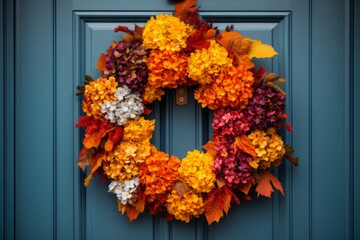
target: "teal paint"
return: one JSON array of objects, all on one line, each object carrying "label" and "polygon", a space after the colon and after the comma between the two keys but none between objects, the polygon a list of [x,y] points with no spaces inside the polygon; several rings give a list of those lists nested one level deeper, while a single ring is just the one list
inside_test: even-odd
[{"label": "teal paint", "polygon": [[15,239],[26,239],[30,237],[34,239],[52,239],[54,232],[54,189],[54,134],[55,130],[54,121],[54,48],[53,1],[20,1],[16,1],[15,64],[15,173]]},{"label": "teal paint", "polygon": [[[169,3],[132,1],[125,4],[106,0],[99,2],[94,0],[36,1],[16,1],[16,10],[13,1],[1,0],[4,23],[0,28],[2,36],[2,72],[0,86],[4,101],[0,108],[2,115],[0,122],[1,165],[0,169],[2,173],[0,209],[4,239],[19,239],[119,239],[233,239],[235,234],[244,238],[259,239],[356,239],[360,237],[359,229],[360,169],[358,148],[360,132],[356,124],[360,119],[359,76],[360,55],[359,50],[359,5],[356,1],[348,0],[345,5],[341,0],[323,1],[300,1],[260,0],[256,2],[247,0],[241,2],[225,1],[220,6],[216,0],[199,1],[203,16],[214,16],[214,25],[222,26],[233,23],[236,29],[274,45],[280,54],[272,60],[258,61],[278,73],[285,73],[287,81],[286,90],[289,94],[287,105],[294,132],[285,136],[288,142],[292,143],[300,160],[300,166],[296,169],[287,164],[275,172],[282,181],[287,195],[283,197],[276,194],[272,200],[254,198],[252,202],[243,202],[218,224],[208,227],[203,217],[188,224],[177,222],[169,223],[162,219],[145,214],[132,224],[117,212],[116,199],[106,191],[108,187],[95,179],[86,190],[82,183],[84,176],[75,163],[81,143],[81,133],[73,127],[80,113],[80,99],[74,96],[76,85],[81,83],[85,74],[98,75],[95,66],[99,53],[104,51],[113,39],[121,36],[112,32],[113,27],[120,24],[131,26],[133,22],[144,23],[150,16],[160,12],[171,12],[174,6]],[[174,105],[174,94],[170,90],[161,103],[155,104],[153,115],[157,120],[153,143],[165,151],[182,156],[189,150],[201,147],[211,134],[211,120],[212,114],[197,107],[192,98],[186,108]],[[354,15],[346,22],[350,10]],[[349,45],[349,53],[342,51]],[[330,132],[338,137],[332,140]],[[42,9],[37,8],[38,3],[42,5]],[[327,149],[335,149],[330,154]]]},{"label": "teal paint", "polygon": [[354,191],[353,196],[354,211],[353,220],[354,239],[360,239],[360,228],[357,226],[360,226],[360,161],[360,125],[359,127],[360,119],[360,68],[359,70],[360,62],[360,5],[359,1],[352,1],[353,11],[353,47],[354,48],[353,55],[353,77],[351,80],[354,86],[353,91],[353,108],[350,110],[354,112],[353,117],[353,135],[354,139],[353,144],[353,177],[354,175],[353,189],[350,191]]}]

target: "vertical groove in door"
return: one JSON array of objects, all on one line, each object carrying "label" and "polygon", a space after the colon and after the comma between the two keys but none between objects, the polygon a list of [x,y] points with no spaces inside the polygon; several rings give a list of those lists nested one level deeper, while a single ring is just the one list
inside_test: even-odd
[{"label": "vertical groove in door", "polygon": [[346,67],[344,79],[345,89],[345,123],[344,127],[345,131],[345,141],[345,150],[344,159],[348,160],[345,164],[345,177],[344,185],[345,189],[345,226],[347,226],[345,230],[345,239],[354,239],[354,169],[354,119],[354,56],[354,34],[355,30],[354,25],[354,15],[355,11],[354,0],[345,0],[345,29],[345,57],[344,62]]},{"label": "vertical groove in door", "polygon": [[57,30],[56,23],[56,0],[52,0],[52,14],[53,28],[52,26],[53,47],[52,51],[53,51],[53,89],[52,88],[53,95],[52,102],[53,100],[53,105],[52,109],[53,113],[53,136],[52,134],[53,140],[53,168],[52,170],[53,174],[52,178],[53,184],[53,207],[52,205],[53,211],[53,239],[56,240],[57,238],[57,70],[56,72],[57,67],[56,42],[57,38],[56,34]]},{"label": "vertical groove in door", "polygon": [[312,106],[312,91],[313,83],[312,78],[313,74],[313,70],[312,66],[313,66],[312,60],[313,54],[313,46],[312,48],[313,40],[313,29],[312,25],[313,19],[313,4],[312,0],[309,0],[309,28],[308,26],[309,32],[309,50],[308,48],[309,56],[309,85],[308,83],[309,88],[308,93],[309,91],[309,104],[308,109],[309,117],[308,121],[309,125],[309,129],[308,136],[309,136],[308,143],[309,154],[308,156],[309,168],[308,173],[309,171],[309,200],[308,198],[309,204],[309,223],[308,221],[309,227],[309,240],[312,240],[312,197],[313,193],[312,184],[312,157],[313,153],[312,146],[312,117],[313,113]]}]

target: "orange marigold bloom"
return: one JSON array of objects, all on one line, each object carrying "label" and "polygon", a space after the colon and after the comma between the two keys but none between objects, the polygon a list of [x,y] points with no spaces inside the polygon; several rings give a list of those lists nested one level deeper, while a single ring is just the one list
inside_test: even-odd
[{"label": "orange marigold bloom", "polygon": [[163,87],[170,88],[176,88],[177,86],[185,83],[187,79],[186,75],[187,63],[187,56],[179,52],[173,52],[166,50],[162,51],[158,50],[152,50],[149,57],[147,59],[147,64],[149,72],[148,83],[149,85],[153,85],[157,88]]},{"label": "orange marigold bloom", "polygon": [[99,118],[103,117],[101,111],[100,104],[104,103],[108,101],[114,101],[118,99],[114,96],[118,83],[116,82],[114,77],[110,77],[109,79],[105,78],[99,78],[95,81],[90,81],[85,87],[83,105],[83,110],[88,116],[92,116],[98,119]]},{"label": "orange marigold bloom", "polygon": [[151,103],[155,101],[156,100],[160,101],[163,94],[164,96],[165,92],[160,88],[156,88],[155,86],[148,84],[145,87],[144,91],[142,95],[142,98],[145,103]]},{"label": "orange marigold bloom", "polygon": [[181,196],[177,194],[176,190],[172,190],[172,192],[169,196],[166,202],[167,202],[167,209],[170,214],[174,215],[175,218],[182,221],[189,222],[192,216],[193,217],[197,218],[203,213],[204,213],[205,208],[203,200],[201,196],[195,192],[194,191],[190,191],[186,192],[182,195]]},{"label": "orange marigold bloom", "polygon": [[197,101],[202,104],[202,107],[207,107],[212,110],[215,110],[219,108],[226,107],[236,108],[243,109],[247,106],[249,100],[252,96],[253,90],[252,85],[254,81],[253,73],[243,68],[233,66],[228,68],[221,72],[218,76],[212,83],[200,86],[199,88],[195,90],[194,96]]},{"label": "orange marigold bloom", "polygon": [[180,165],[180,160],[175,156],[169,157],[169,155],[163,152],[157,150],[153,145],[151,149],[151,154],[147,157],[143,163],[140,168],[140,183],[145,186],[145,195],[147,195],[150,202],[156,200],[158,195],[164,194],[172,189],[174,185],[175,181],[177,181],[179,176],[178,169]]}]

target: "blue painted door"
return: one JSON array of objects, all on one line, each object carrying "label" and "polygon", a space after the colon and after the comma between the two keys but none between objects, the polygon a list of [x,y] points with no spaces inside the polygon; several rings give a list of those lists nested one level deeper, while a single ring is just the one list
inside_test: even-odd
[{"label": "blue painted door", "polygon": [[[131,225],[126,217],[117,212],[117,201],[100,179],[95,179],[87,189],[83,187],[84,176],[75,164],[82,140],[80,131],[73,128],[81,111],[81,99],[75,97],[76,86],[81,84],[86,73],[98,78],[99,72],[95,67],[99,54],[105,51],[112,40],[121,39],[121,34],[112,32],[115,26],[122,25],[132,27],[134,23],[142,26],[151,15],[173,12],[174,1],[114,0],[15,0],[1,0],[4,23],[1,34],[6,33],[2,43],[2,55],[6,61],[1,88],[4,95],[1,145],[3,149],[1,171],[3,172],[1,206],[3,224],[0,238],[9,239],[185,239],[217,239],[359,239],[359,203],[359,163],[354,161],[360,155],[354,144],[359,142],[359,130],[353,122],[359,121],[358,95],[359,85],[354,80],[359,74],[354,67],[359,61],[359,48],[354,43],[359,39],[359,4],[352,0],[308,0],[237,0],[198,0],[203,18],[212,17],[213,23],[221,29],[230,24],[244,35],[260,39],[265,43],[272,44],[279,54],[276,58],[256,61],[258,65],[263,65],[269,70],[286,75],[287,111],[294,130],[291,134],[284,135],[287,143],[293,145],[300,160],[300,166],[295,169],[289,164],[284,164],[276,173],[283,184],[286,194],[285,198],[275,193],[272,199],[256,198],[249,202],[244,201],[231,209],[229,215],[216,224],[208,226],[204,217],[186,224],[176,221],[170,222],[144,213]],[[154,106],[154,115],[157,120],[154,144],[166,152],[182,157],[190,150],[201,147],[210,136],[211,113],[200,108],[189,93],[189,104],[185,106],[176,106],[174,91],[169,91],[162,101]]]}]

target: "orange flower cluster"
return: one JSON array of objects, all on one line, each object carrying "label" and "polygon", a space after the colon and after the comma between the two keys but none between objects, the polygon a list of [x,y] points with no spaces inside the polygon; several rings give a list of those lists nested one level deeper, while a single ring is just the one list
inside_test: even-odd
[{"label": "orange flower cluster", "polygon": [[189,191],[180,196],[176,191],[177,190],[173,190],[171,194],[168,198],[166,202],[167,202],[167,209],[170,214],[174,215],[175,218],[186,222],[189,222],[192,216],[193,217],[198,218],[200,215],[204,213],[205,209],[204,203],[202,197],[197,193],[193,191]]},{"label": "orange flower cluster", "polygon": [[163,94],[164,96],[165,92],[161,89],[149,84],[148,83],[145,87],[144,91],[142,95],[142,98],[145,103],[151,103],[155,101],[156,100],[160,101]]},{"label": "orange flower cluster", "polygon": [[166,50],[162,51],[158,50],[152,50],[146,62],[148,67],[149,72],[148,83],[156,87],[157,88],[161,87],[170,88],[176,88],[177,86],[185,83],[187,79],[186,75],[187,63],[187,56],[179,52],[174,52]]},{"label": "orange flower cluster", "polygon": [[238,67],[237,68],[232,66],[228,68],[219,74],[217,78],[210,84],[201,85],[198,89],[195,90],[194,96],[197,101],[202,104],[202,107],[207,107],[212,110],[228,107],[243,109],[247,106],[249,100],[252,96],[253,90],[252,85],[254,81],[253,73],[249,71],[244,68]]},{"label": "orange flower cluster", "polygon": [[101,113],[100,104],[104,103],[108,101],[114,101],[118,99],[114,96],[118,83],[116,82],[114,77],[110,77],[109,79],[105,78],[100,78],[95,81],[90,81],[85,87],[84,97],[83,104],[83,110],[88,116],[92,116],[98,119],[99,118],[103,117]]},{"label": "orange flower cluster", "polygon": [[104,173],[111,179],[118,180],[122,182],[132,179],[134,177],[139,176],[139,165],[144,162],[146,157],[150,155],[151,147],[150,140],[155,127],[155,120],[146,120],[142,117],[137,120],[128,121],[124,129],[124,133],[122,142],[116,147],[114,151],[109,153],[106,159],[103,164]]},{"label": "orange flower cluster", "polygon": [[180,165],[180,160],[175,156],[169,157],[169,155],[163,152],[157,150],[153,145],[151,149],[151,154],[146,158],[140,169],[140,183],[145,186],[145,193],[148,197],[149,202],[152,202],[157,199],[157,196],[164,194],[172,189],[174,185],[175,181],[177,181],[179,176],[178,169]]}]

